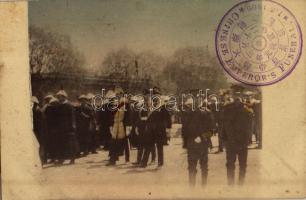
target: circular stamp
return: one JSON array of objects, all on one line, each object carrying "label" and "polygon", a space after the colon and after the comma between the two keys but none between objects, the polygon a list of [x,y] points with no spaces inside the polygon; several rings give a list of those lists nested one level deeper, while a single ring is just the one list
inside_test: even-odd
[{"label": "circular stamp", "polygon": [[297,64],[301,55],[302,49],[302,35],[300,27],[295,17],[287,8],[280,4],[271,0],[249,0],[237,4],[230,9],[223,17],[218,26],[215,37],[215,43],[217,56],[222,66],[228,74],[238,81],[250,85],[260,86],[273,84],[287,77],[293,70]]}]

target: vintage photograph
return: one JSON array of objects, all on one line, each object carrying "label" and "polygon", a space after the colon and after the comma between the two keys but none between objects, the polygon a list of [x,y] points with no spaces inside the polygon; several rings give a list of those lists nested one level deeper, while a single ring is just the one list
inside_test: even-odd
[{"label": "vintage photograph", "polygon": [[306,194],[306,90],[305,45],[303,45],[306,23],[306,0],[99,0],[52,0],[0,1],[0,75],[1,199],[22,200],[164,199],[303,199]]},{"label": "vintage photograph", "polygon": [[[113,173],[130,173],[130,176],[140,176],[148,171],[156,170],[150,179],[154,185],[155,172],[163,174],[164,167],[174,173],[185,170],[176,181],[180,182],[184,176],[189,176],[189,185],[195,185],[196,170],[198,161],[202,179],[202,185],[206,185],[209,160],[216,162],[226,158],[226,165],[214,166],[216,171],[227,169],[228,184],[234,184],[234,172],[235,160],[239,161],[240,171],[237,183],[242,185],[245,181],[248,149],[257,149],[249,155],[256,158],[256,151],[262,148],[261,135],[261,96],[258,88],[237,83],[227,76],[217,59],[211,37],[214,33],[217,22],[205,17],[213,1],[194,2],[190,3],[185,2],[139,1],[62,1],[37,1],[29,2],[29,38],[34,134],[40,145],[39,154],[44,169],[50,173],[62,165],[73,164],[59,172],[65,174],[65,169],[78,174],[78,164],[88,171],[100,170],[101,176],[113,176]],[[102,170],[107,167],[118,168],[110,173]],[[171,8],[181,12],[172,13]],[[254,159],[249,160],[251,166]],[[69,176],[64,178],[69,182]],[[98,174],[93,173],[93,178]]]},{"label": "vintage photograph", "polygon": [[[37,154],[41,162],[43,185],[60,188],[69,197],[65,189],[73,186],[76,193],[80,190],[86,190],[88,184],[100,189],[100,198],[111,196],[104,187],[133,189],[131,193],[140,192],[139,197],[159,196],[149,189],[144,193],[146,186],[159,188],[176,187],[185,189],[228,186],[235,187],[254,186],[259,180],[258,173],[260,165],[259,153],[265,145],[262,141],[262,97],[260,87],[242,83],[231,77],[224,69],[216,52],[215,35],[224,11],[223,7],[230,8],[236,1],[220,1],[217,6],[216,1],[158,1],[46,0],[28,2],[29,30],[29,54],[32,100],[33,137],[38,143]],[[258,49],[263,48],[263,39],[254,38]]]}]

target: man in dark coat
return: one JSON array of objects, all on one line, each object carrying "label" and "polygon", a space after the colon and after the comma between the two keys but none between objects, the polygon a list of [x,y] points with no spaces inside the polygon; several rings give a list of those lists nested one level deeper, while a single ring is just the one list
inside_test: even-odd
[{"label": "man in dark coat", "polygon": [[53,97],[49,100],[49,101],[47,106],[45,106],[44,115],[44,124],[43,141],[45,148],[45,150],[46,160],[51,158],[51,162],[53,162],[57,159],[58,159],[60,155],[60,151],[58,147],[57,146],[59,140],[58,138],[59,134],[58,119],[58,106],[59,102],[57,98]]},{"label": "man in dark coat", "polygon": [[108,151],[110,147],[111,137],[111,135],[110,128],[113,123],[113,113],[108,109],[109,102],[105,102],[102,106],[101,110],[98,110],[97,113],[98,118],[97,123],[99,127],[100,141],[101,145],[103,145],[103,150],[107,150]]},{"label": "man in dark coat", "polygon": [[147,119],[145,123],[146,128],[145,135],[145,146],[143,158],[141,162],[141,167],[145,168],[147,165],[149,155],[153,150],[154,152],[155,144],[157,149],[158,163],[158,167],[162,167],[164,163],[164,156],[163,147],[167,142],[167,134],[171,127],[171,117],[169,113],[166,109],[162,104],[160,96],[160,92],[158,88],[153,88],[153,95],[158,95],[154,98],[150,98],[152,97],[147,98],[147,104],[148,114]]},{"label": "man in dark coat", "polygon": [[32,107],[33,125],[33,131],[39,144],[39,154],[41,162],[41,164],[44,164],[46,161],[45,153],[45,149],[43,141],[43,137],[42,135],[43,133],[42,128],[43,122],[42,113],[39,106],[39,102],[37,98],[38,97],[32,96]]},{"label": "man in dark coat", "polygon": [[79,142],[80,148],[80,152],[83,152],[83,156],[84,156],[88,155],[90,147],[90,139],[91,141],[90,134],[91,112],[90,106],[86,103],[86,99],[87,100],[85,95],[80,95],[79,97],[80,105],[75,108],[76,124],[76,129],[77,137]]},{"label": "man in dark coat", "polygon": [[66,158],[70,159],[70,164],[74,164],[75,162],[76,153],[78,144],[77,143],[76,135],[75,116],[75,112],[74,108],[69,102],[67,99],[68,95],[67,94],[64,90],[60,90],[56,95],[59,99],[58,112],[57,121],[58,119],[59,136],[58,147],[60,150],[59,164],[62,164]]},{"label": "man in dark coat", "polygon": [[[224,146],[223,137],[222,139],[223,123],[224,111],[224,107],[227,103],[226,99],[225,101],[225,96],[227,92],[228,91],[222,90],[221,89],[220,95],[218,100],[217,105],[218,110],[214,109],[212,111],[214,118],[214,119],[216,123],[216,130],[218,134],[218,149],[217,153],[222,152],[223,152]],[[216,108],[216,106],[212,106],[215,108]]]},{"label": "man in dark coat", "polygon": [[86,103],[90,110],[90,117],[89,132],[90,138],[89,147],[89,151],[93,154],[98,154],[97,149],[100,145],[99,141],[100,139],[99,133],[98,128],[99,130],[98,123],[98,117],[97,110],[91,105],[92,101],[95,96],[91,93],[88,93],[86,96]]},{"label": "man in dark coat", "polygon": [[42,145],[41,142],[42,123],[42,114],[39,107],[39,103],[38,99],[34,96],[32,96],[32,105],[33,123],[33,131],[39,144]]},{"label": "man in dark coat", "polygon": [[251,117],[252,113],[242,102],[241,95],[244,87],[240,85],[234,85],[231,87],[231,91],[234,101],[228,104],[224,108],[224,126],[223,139],[226,145],[226,157],[227,177],[229,185],[233,185],[235,181],[234,179],[235,175],[235,162],[238,157],[239,164],[239,183],[241,186],[244,182],[246,172],[248,147],[249,131],[251,127]]},{"label": "man in dark coat", "polygon": [[208,164],[208,155],[209,139],[212,135],[212,131],[214,127],[213,125],[213,121],[211,113],[208,109],[203,108],[203,110],[198,108],[192,109],[193,98],[189,98],[185,103],[184,109],[182,112],[182,131],[186,138],[187,157],[188,161],[189,181],[190,186],[195,186],[196,181],[197,165],[198,161],[200,163],[202,180],[202,185],[205,186],[207,182]]},{"label": "man in dark coat", "polygon": [[[138,138],[137,151],[137,160],[134,164],[140,165],[144,155],[144,151],[146,146],[148,146],[152,145],[150,140],[147,136],[147,132],[146,134],[147,128],[146,124],[148,117],[149,111],[142,109],[138,112],[138,116],[136,119],[136,125],[135,132]],[[151,150],[151,163],[155,163],[156,153],[154,146]]]}]

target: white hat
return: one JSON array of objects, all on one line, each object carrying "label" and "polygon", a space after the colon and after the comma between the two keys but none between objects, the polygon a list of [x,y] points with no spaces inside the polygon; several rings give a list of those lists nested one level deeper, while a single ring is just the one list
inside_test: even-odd
[{"label": "white hat", "polygon": [[259,104],[261,101],[254,98],[252,98],[251,101],[252,104]]},{"label": "white hat", "polygon": [[136,96],[132,96],[130,99],[130,101],[138,102],[138,98]]},{"label": "white hat", "polygon": [[87,96],[83,94],[78,97],[79,100],[83,99],[87,99]]},{"label": "white hat", "polygon": [[244,94],[248,96],[253,95],[255,93],[251,91],[245,91]]},{"label": "white hat", "polygon": [[170,97],[165,95],[163,95],[161,96],[162,104],[166,104],[170,99]]},{"label": "white hat", "polygon": [[88,93],[86,96],[86,98],[90,100],[91,99],[95,97],[96,96],[92,93]]},{"label": "white hat", "polygon": [[124,92],[122,88],[120,87],[115,87],[115,91],[114,89],[115,94],[123,94]]},{"label": "white hat", "polygon": [[33,103],[35,103],[39,104],[39,101],[36,96],[32,96],[31,100],[32,100]]},{"label": "white hat", "polygon": [[54,98],[54,96],[50,94],[48,95],[47,95],[43,98],[46,100]]},{"label": "white hat", "polygon": [[54,97],[50,99],[49,103],[51,104],[55,103],[59,103],[59,100],[56,98]]},{"label": "white hat", "polygon": [[112,90],[108,90],[106,93],[105,97],[110,99],[115,97],[116,95],[114,91]]},{"label": "white hat", "polygon": [[139,107],[144,105],[144,100],[142,99],[136,103],[136,107],[137,105]]},{"label": "white hat", "polygon": [[56,94],[56,96],[63,96],[67,98],[68,96],[65,90],[59,90]]},{"label": "white hat", "polygon": [[193,98],[189,97],[184,103],[186,105],[193,104],[194,102]]},{"label": "white hat", "polygon": [[103,99],[103,103],[102,101],[103,105],[110,103],[110,100],[108,99]]},{"label": "white hat", "polygon": [[213,96],[210,98],[212,101],[217,101],[217,97]]}]

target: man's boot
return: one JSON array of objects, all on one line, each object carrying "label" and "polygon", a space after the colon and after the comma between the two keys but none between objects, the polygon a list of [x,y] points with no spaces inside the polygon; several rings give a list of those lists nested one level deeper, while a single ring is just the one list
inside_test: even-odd
[{"label": "man's boot", "polygon": [[238,184],[240,185],[244,185],[245,178],[245,174],[246,170],[241,168],[240,167],[239,176],[239,180]]},{"label": "man's boot", "polygon": [[228,185],[234,185],[235,181],[234,180],[235,176],[235,172],[234,169],[227,169],[227,177]]},{"label": "man's boot", "polygon": [[207,182],[207,171],[203,172],[202,170],[202,186],[206,186]]},{"label": "man's boot", "polygon": [[196,173],[192,172],[189,172],[189,185],[192,187],[194,187],[196,183]]}]

